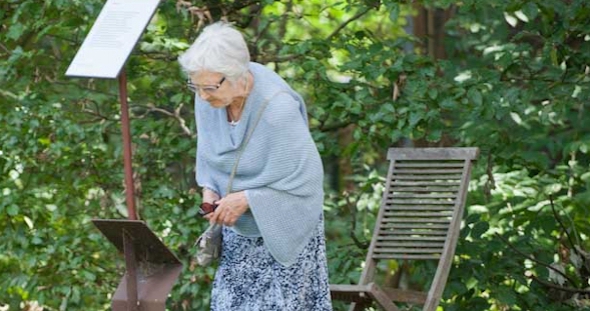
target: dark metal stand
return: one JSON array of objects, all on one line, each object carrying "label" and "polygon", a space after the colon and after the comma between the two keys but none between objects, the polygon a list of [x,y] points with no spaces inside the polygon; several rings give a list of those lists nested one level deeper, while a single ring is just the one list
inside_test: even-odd
[{"label": "dark metal stand", "polygon": [[166,299],[182,270],[182,265],[176,257],[146,225],[144,221],[132,220],[108,220],[94,219],[93,223],[103,234],[120,252],[124,253],[127,271],[121,280],[112,298],[112,311],[164,311]]},{"label": "dark metal stand", "polygon": [[123,144],[126,200],[128,211],[128,220],[93,220],[94,225],[124,254],[126,271],[112,299],[112,311],[164,311],[166,299],[182,269],[182,264],[145,224],[143,220],[139,222],[135,207],[134,186],[132,164],[132,151],[128,105],[127,100],[127,81],[125,71],[121,70],[118,80],[120,97]]},{"label": "dark metal stand", "polygon": [[[104,16],[103,21],[108,20],[107,16],[132,7],[134,15],[132,24],[143,27],[128,27],[124,33],[125,41],[134,45],[122,45],[115,55],[111,55],[91,44],[83,44],[65,75],[76,77],[118,79],[121,114],[126,202],[129,220],[93,220],[93,224],[124,254],[126,271],[112,299],[112,311],[164,311],[166,298],[182,269],[181,263],[143,222],[138,220],[139,216],[136,209],[132,163],[132,149],[126,75],[124,65],[137,41],[155,13],[160,0],[143,0],[141,4],[132,4],[128,7],[124,6],[108,1],[106,5],[112,4],[109,9],[103,9],[98,17]],[[106,25],[108,22],[96,22],[89,33],[99,33],[107,36],[111,35],[113,25]],[[111,66],[100,66],[107,63]]]},{"label": "dark metal stand", "polygon": [[138,311],[138,304],[137,281],[137,263],[134,249],[133,244],[132,235],[124,230],[123,229],[122,239],[123,237],[124,251],[125,261],[127,273],[126,274],[126,280],[127,284],[126,288],[127,292],[127,311]]}]

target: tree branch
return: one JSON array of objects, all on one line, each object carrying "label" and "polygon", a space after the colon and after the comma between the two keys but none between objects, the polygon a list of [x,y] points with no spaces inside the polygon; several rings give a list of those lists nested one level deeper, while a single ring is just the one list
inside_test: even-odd
[{"label": "tree branch", "polygon": [[367,13],[371,10],[371,6],[364,9],[364,10],[359,12],[354,16],[349,19],[343,23],[332,32],[325,40],[329,41],[343,29],[350,23],[358,19]]},{"label": "tree branch", "polygon": [[225,13],[233,13],[238,12],[245,8],[259,3],[259,1],[257,0],[251,0],[247,1],[234,1],[230,8],[231,9],[227,12]]},{"label": "tree branch", "polygon": [[564,225],[555,208],[553,197],[552,195],[549,195],[550,203],[554,217],[557,221],[560,227],[561,227],[565,234],[570,244],[572,249],[577,253],[578,253],[578,251],[575,247],[576,244],[573,241],[568,231],[566,226]]},{"label": "tree branch", "polygon": [[274,54],[268,57],[262,57],[258,58],[259,62],[264,64],[269,63],[278,63],[287,62],[305,56],[304,54],[297,54],[281,56],[278,56]]},{"label": "tree branch", "polygon": [[174,61],[178,58],[177,57],[173,55],[168,53],[156,52],[146,52],[142,51],[136,54],[137,55],[141,55],[146,57],[150,59],[157,60]]},{"label": "tree branch", "polygon": [[338,129],[343,128],[354,122],[351,121],[341,121],[343,122],[338,122],[327,125],[322,124],[317,128],[322,132],[328,132],[333,131]]},{"label": "tree branch", "polygon": [[2,48],[5,52],[9,54],[11,53],[6,47],[6,46],[1,43],[0,44],[0,48]]},{"label": "tree branch", "polygon": [[362,242],[356,237],[355,233],[356,229],[356,210],[351,201],[350,200],[350,196],[347,194],[345,194],[345,199],[347,204],[346,204],[350,212],[351,216],[351,225],[350,236],[357,247],[361,249],[367,249],[369,246],[370,242],[364,241],[366,242]]},{"label": "tree branch", "polygon": [[83,108],[82,111],[86,113],[96,117],[95,119],[88,121],[79,121],[81,124],[98,122],[103,120],[112,121],[109,117],[103,115],[98,111],[93,110],[91,109]]},{"label": "tree branch", "polygon": [[83,43],[82,42],[76,39],[72,39],[71,37],[63,36],[55,34],[46,34],[45,36],[62,40],[67,42],[72,43],[77,46],[79,46]]},{"label": "tree branch", "polygon": [[541,279],[535,276],[531,276],[530,278],[544,286],[561,291],[576,293],[586,294],[590,294],[590,290],[579,289],[570,287],[565,287],[554,284]]},{"label": "tree branch", "polygon": [[[546,78],[538,78],[531,76],[532,77],[516,76],[506,76],[502,73],[501,77],[500,77],[499,81],[513,83],[514,81],[523,82],[543,82],[549,84],[548,88],[552,88],[556,86],[559,86],[563,84],[574,85],[579,83],[579,80],[576,81],[554,80]],[[538,75],[543,73],[541,72],[537,72],[532,74],[536,74]]]},{"label": "tree branch", "polygon": [[519,250],[503,237],[497,233],[495,235],[499,238],[513,250],[520,255],[542,266],[554,271],[565,278],[566,279],[571,283],[569,284],[575,284],[575,283],[571,278],[561,271],[557,269],[530,256]]},{"label": "tree branch", "polygon": [[279,24],[279,28],[278,35],[279,33],[279,38],[284,38],[286,33],[289,14],[286,13],[290,12],[293,8],[293,0],[289,0],[286,5],[285,11]]},{"label": "tree branch", "polygon": [[488,154],[487,160],[486,175],[488,176],[488,180],[485,183],[483,188],[484,194],[488,202],[491,200],[491,190],[495,188],[495,181],[493,173],[493,164],[492,151],[490,150]]},{"label": "tree branch", "polygon": [[190,129],[187,127],[186,122],[182,117],[180,113],[182,109],[184,104],[181,103],[174,111],[175,112],[171,112],[167,110],[161,108],[155,107],[155,105],[151,103],[149,103],[147,107],[148,108],[148,112],[158,112],[164,114],[173,118],[177,120],[178,121],[183,132],[185,134],[190,137],[196,137],[196,135],[192,133]]},{"label": "tree branch", "polygon": [[68,86],[72,86],[70,85],[74,84],[80,89],[85,91],[86,92],[79,97],[84,97],[89,93],[94,93],[116,98],[118,97],[118,93],[112,93],[95,89],[93,89],[87,86],[85,86],[81,83],[77,83],[75,80],[72,82],[67,82],[63,80],[57,80],[51,79],[46,76],[45,77],[46,79],[53,84],[63,85]]}]

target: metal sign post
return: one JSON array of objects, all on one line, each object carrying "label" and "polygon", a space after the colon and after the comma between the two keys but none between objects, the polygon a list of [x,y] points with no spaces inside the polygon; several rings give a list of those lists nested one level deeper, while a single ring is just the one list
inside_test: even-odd
[{"label": "metal sign post", "polygon": [[121,116],[122,128],[123,144],[125,181],[126,201],[128,209],[128,218],[131,220],[138,220],[135,208],[134,183],[133,179],[132,160],[130,125],[127,98],[127,83],[126,74],[123,68],[118,78],[119,84],[119,89],[121,108]]},{"label": "metal sign post", "polygon": [[132,163],[132,156],[129,111],[127,100],[127,80],[124,65],[139,38],[155,12],[160,0],[107,0],[94,25],[67,70],[66,75],[75,77],[118,78],[121,109],[125,186],[128,220],[104,220],[96,219],[91,221],[119,251],[124,254],[126,271],[112,299],[112,311],[164,311],[166,299],[182,269],[182,265],[176,257],[146,225],[143,221],[138,220],[135,203]]}]

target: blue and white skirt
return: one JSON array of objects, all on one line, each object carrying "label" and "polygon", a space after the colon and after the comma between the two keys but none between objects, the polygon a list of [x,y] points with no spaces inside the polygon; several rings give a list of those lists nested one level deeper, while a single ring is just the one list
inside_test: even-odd
[{"label": "blue and white skirt", "polygon": [[323,216],[316,229],[316,233],[302,252],[295,263],[288,267],[284,267],[274,259],[265,246],[262,237],[250,238],[239,235],[229,228],[223,227],[222,255],[213,286],[211,305],[211,311],[332,311],[329,288],[327,263],[325,247]]}]

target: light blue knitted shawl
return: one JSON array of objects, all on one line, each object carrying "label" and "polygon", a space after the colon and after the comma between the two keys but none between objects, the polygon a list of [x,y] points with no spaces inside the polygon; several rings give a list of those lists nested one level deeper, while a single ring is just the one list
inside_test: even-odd
[{"label": "light blue knitted shawl", "polygon": [[323,203],[323,169],[320,156],[308,129],[306,110],[303,99],[281,78],[271,70],[257,63],[250,63],[250,70],[254,77],[254,84],[251,92],[246,101],[241,119],[236,126],[231,126],[228,121],[225,108],[214,108],[196,96],[195,111],[198,137],[197,150],[197,181],[200,186],[212,189],[224,197],[230,173],[236,159],[237,150],[253,124],[261,106],[266,100],[270,100],[248,144],[242,154],[233,183],[232,192],[244,190],[249,203],[250,209],[240,218],[232,229],[239,234],[250,237],[262,236],[265,244],[273,257],[284,266],[291,265],[309,241],[319,221]]}]

